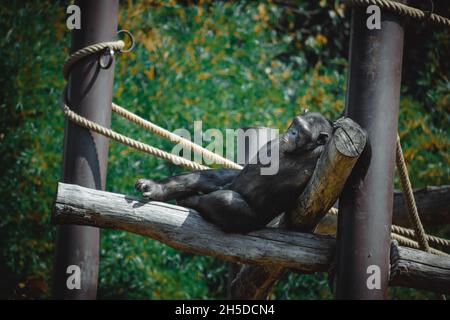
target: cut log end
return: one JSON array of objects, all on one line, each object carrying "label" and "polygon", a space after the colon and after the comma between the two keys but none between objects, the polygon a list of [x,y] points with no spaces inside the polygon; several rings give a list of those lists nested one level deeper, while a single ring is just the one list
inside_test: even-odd
[{"label": "cut log end", "polygon": [[366,142],[366,135],[363,129],[349,118],[343,118],[338,121],[338,127],[334,134],[334,139],[337,150],[343,155],[349,157],[359,157],[364,149]]}]

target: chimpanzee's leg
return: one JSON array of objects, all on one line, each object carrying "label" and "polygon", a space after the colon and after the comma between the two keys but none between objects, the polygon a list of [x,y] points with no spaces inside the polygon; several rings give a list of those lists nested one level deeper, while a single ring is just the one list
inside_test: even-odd
[{"label": "chimpanzee's leg", "polygon": [[235,177],[239,174],[240,170],[230,169],[213,169],[211,170],[206,170],[172,176],[159,181],[155,181],[150,179],[140,179],[136,182],[135,187],[137,190],[143,192],[143,196],[153,200],[164,201],[175,199],[181,199],[193,195],[212,192],[218,190],[231,183]]},{"label": "chimpanzee's leg", "polygon": [[176,202],[180,205],[197,210],[206,220],[216,225],[226,232],[235,232],[244,233],[259,229],[265,226],[265,223],[259,220],[256,214],[250,207],[247,202],[243,199],[239,193],[229,190],[219,190],[203,195],[195,195]]}]

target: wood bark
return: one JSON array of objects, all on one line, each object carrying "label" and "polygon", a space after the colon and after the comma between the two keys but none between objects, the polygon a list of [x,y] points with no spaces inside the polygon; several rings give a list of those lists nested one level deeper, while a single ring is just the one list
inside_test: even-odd
[{"label": "wood bark", "polygon": [[398,253],[399,257],[397,267],[397,274],[389,284],[393,286],[399,286],[425,290],[446,294],[450,293],[450,259],[447,257],[430,254],[420,250],[403,247],[398,247]]},{"label": "wood bark", "polygon": [[59,183],[53,217],[54,223],[87,225],[105,228],[121,229],[155,239],[174,248],[192,253],[217,257],[224,260],[242,263],[280,265],[309,273],[318,270],[326,270],[334,244],[333,238],[329,236],[319,236],[269,228],[249,233],[245,235],[224,233],[218,228],[205,220],[194,210],[160,202],[145,202],[141,199],[108,192],[103,192],[74,185]]},{"label": "wood bark", "polygon": [[[336,243],[334,237],[297,232],[276,228],[267,228],[245,235],[224,233],[218,228],[204,220],[196,211],[165,203],[155,202],[144,202],[138,198],[83,187],[59,182],[53,214],[53,222],[60,224],[75,224],[124,230],[155,239],[172,247],[188,252],[216,257],[227,261],[252,264],[264,264],[268,266],[267,270],[281,266],[300,273],[323,272],[328,271],[334,252]],[[391,283],[395,285],[428,290],[443,293],[450,293],[450,258],[437,256],[417,250],[399,246],[396,260],[398,273]],[[254,290],[266,294],[270,287],[255,286]],[[262,274],[261,278],[266,277],[270,280],[272,274]]]},{"label": "wood bark", "polygon": [[[421,220],[424,226],[437,226],[445,224],[450,224],[450,185],[444,185],[442,186],[431,186],[424,188],[414,190],[414,195],[419,214],[420,214]],[[393,224],[408,227],[410,226],[406,205],[401,192],[397,190],[394,194],[393,215]]]},{"label": "wood bark", "polygon": [[[450,224],[450,185],[445,185],[441,186],[431,186],[424,188],[414,190],[414,195],[421,220],[425,227],[429,227]],[[394,195],[393,214],[393,224],[409,228],[411,227],[409,220],[406,206],[401,191],[395,191]],[[337,216],[328,214],[322,218],[315,229],[315,233],[333,235],[336,233],[337,223]],[[333,207],[337,207],[336,203]]]}]

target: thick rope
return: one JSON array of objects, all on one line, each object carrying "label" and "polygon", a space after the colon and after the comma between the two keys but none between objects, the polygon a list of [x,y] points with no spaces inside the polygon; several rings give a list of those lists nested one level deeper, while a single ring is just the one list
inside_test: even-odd
[{"label": "thick rope", "polygon": [[398,245],[398,241],[394,240],[391,240],[390,251],[390,263],[389,276],[389,280],[391,281],[398,275],[399,271],[398,264],[399,266],[399,258]]},{"label": "thick rope", "polygon": [[[415,238],[415,235],[414,230],[406,228],[396,225],[391,225],[391,232],[406,237],[411,238]],[[449,240],[431,235],[426,234],[426,238],[430,244],[431,243],[432,243],[439,246],[446,247],[450,248],[450,240]],[[336,216],[338,215],[338,209],[336,208],[331,208],[327,213],[327,215]]]},{"label": "thick rope", "polygon": [[113,103],[112,106],[112,111],[130,121],[131,121],[147,130],[164,138],[172,142],[173,143],[177,143],[185,147],[191,148],[195,152],[202,155],[203,157],[213,161],[216,164],[222,165],[223,167],[235,169],[241,169],[243,167],[221,156],[216,154],[205,148],[167,130],[155,124],[136,115],[122,107],[118,105]]},{"label": "thick rope", "polygon": [[327,213],[328,215],[337,216],[339,211],[337,208],[332,207]]},{"label": "thick rope", "polygon": [[[153,133],[169,140],[172,142],[181,144],[182,146],[190,148],[195,152],[212,161],[227,168],[242,169],[241,166],[196,144],[161,127],[132,113],[120,106],[112,103],[112,111],[125,118],[137,124]],[[183,167],[199,170],[198,164],[191,161],[189,164],[185,161],[181,161],[175,157],[169,157],[164,151],[148,145],[141,143],[140,147],[136,148],[138,141],[119,134],[107,128],[94,123],[91,121],[77,114],[70,109],[64,100],[63,110],[66,116],[71,120],[84,127],[89,123],[90,128],[95,128],[96,133],[109,132],[109,137],[112,139],[176,164],[184,163]],[[116,50],[123,50],[125,43],[120,40],[118,41],[104,42],[88,46],[79,50],[70,56],[64,64],[62,71],[65,78],[67,80],[71,69],[74,64],[81,59],[87,56],[109,48]],[[207,168],[205,165],[200,168]]]},{"label": "thick rope", "polygon": [[420,219],[415,201],[412,187],[409,178],[405,160],[404,158],[400,140],[399,136],[397,134],[396,149],[396,165],[397,169],[400,179],[400,183],[408,211],[409,217],[413,227],[414,231],[414,235],[417,239],[421,249],[427,252],[429,252],[430,247],[429,247],[424,228],[422,224]]},{"label": "thick rope", "polygon": [[[391,228],[391,232],[410,238],[415,238],[415,234],[414,230],[402,227],[396,225],[392,225]],[[432,243],[439,246],[446,247],[450,248],[450,240],[445,239],[438,237],[430,235],[426,235],[426,238],[429,243]]]},{"label": "thick rope", "polygon": [[346,0],[345,2],[351,5],[356,6],[361,6],[376,5],[383,9],[397,14],[401,16],[406,16],[410,17],[414,19],[423,20],[428,20],[433,23],[437,25],[442,25],[450,28],[450,19],[436,14],[431,12],[427,12],[401,3],[388,0]]},{"label": "thick rope", "polygon": [[138,150],[152,155],[191,170],[205,170],[210,168],[181,157],[169,153],[159,149],[125,136],[89,120],[79,115],[73,111],[65,104],[62,107],[64,114],[67,118],[78,125],[102,135],[123,144]]},{"label": "thick rope", "polygon": [[116,41],[103,42],[91,45],[81,49],[72,54],[65,62],[63,66],[62,71],[65,80],[68,80],[69,75],[72,67],[76,62],[85,57],[95,53],[99,52],[108,48],[118,51],[122,50],[126,44],[121,40]]},{"label": "thick rope", "polygon": [[[417,241],[412,240],[406,237],[399,235],[395,233],[391,233],[391,239],[394,240],[398,241],[399,244],[405,246],[415,249],[421,250],[421,249]],[[436,249],[432,248],[427,252],[437,255],[450,257],[450,255],[446,253]]]}]

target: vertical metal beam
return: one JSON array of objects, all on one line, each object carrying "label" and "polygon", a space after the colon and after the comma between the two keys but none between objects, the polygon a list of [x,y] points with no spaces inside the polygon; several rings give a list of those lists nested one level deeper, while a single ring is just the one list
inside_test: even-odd
[{"label": "vertical metal beam", "polygon": [[[381,11],[381,30],[369,30],[366,25],[368,15],[365,8],[352,8],[352,15],[350,53],[350,65],[346,103],[346,114],[364,128],[368,133],[369,143],[344,189],[339,202],[339,212],[337,241],[336,278],[335,295],[337,299],[386,299],[389,273],[390,231],[392,217],[393,195],[393,178],[395,163],[395,150],[400,93],[404,31],[399,16]],[[376,289],[376,279],[369,278],[372,274],[376,277],[380,275],[380,287]],[[368,279],[371,285],[367,285]]]},{"label": "vertical metal beam", "polygon": [[[60,299],[95,299],[97,290],[98,267],[99,257],[99,229],[85,226],[59,226],[57,234],[53,286],[54,297]],[[64,149],[62,175],[63,182],[101,190],[105,189],[108,152],[108,139],[67,121],[65,127]],[[68,103],[73,110],[89,119],[108,127],[110,126],[112,93],[114,73],[114,63],[106,70],[100,68],[97,61],[97,55],[92,55],[81,60],[73,67],[69,81],[68,94]],[[72,40],[71,49],[72,53],[84,47],[95,43],[112,40],[116,38],[118,20],[118,0],[79,0],[74,2],[81,8],[81,30],[72,30]],[[69,289],[66,284],[68,278],[67,269],[71,265],[78,266],[81,270],[81,289]]]}]

